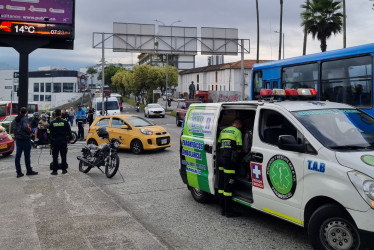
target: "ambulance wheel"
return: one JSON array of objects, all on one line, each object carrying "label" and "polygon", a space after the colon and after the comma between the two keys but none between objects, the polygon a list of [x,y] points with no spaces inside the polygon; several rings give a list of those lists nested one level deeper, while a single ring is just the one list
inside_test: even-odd
[{"label": "ambulance wheel", "polygon": [[358,230],[353,220],[345,210],[339,206],[334,204],[326,204],[317,209],[312,215],[309,221],[308,228],[308,236],[312,246],[315,249],[336,249],[340,250],[349,249],[360,249],[360,238]]},{"label": "ambulance wheel", "polygon": [[132,152],[136,154],[138,154],[142,153],[143,149],[143,146],[141,141],[137,139],[136,139],[132,141],[130,147]]},{"label": "ambulance wheel", "polygon": [[208,203],[211,199],[212,198],[211,194],[205,192],[201,190],[194,188],[191,187],[191,192],[192,196],[197,202],[202,203]]}]

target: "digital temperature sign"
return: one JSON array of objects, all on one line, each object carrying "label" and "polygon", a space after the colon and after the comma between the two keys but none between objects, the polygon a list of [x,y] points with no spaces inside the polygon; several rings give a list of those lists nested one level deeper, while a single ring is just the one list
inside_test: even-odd
[{"label": "digital temperature sign", "polygon": [[0,0],[0,35],[11,36],[44,37],[51,38],[63,41],[70,40],[70,41],[74,40],[74,25],[75,0]]},{"label": "digital temperature sign", "polygon": [[71,25],[57,24],[34,23],[24,22],[0,21],[0,34],[18,35],[29,36],[35,36],[54,37],[69,38],[73,38],[73,31]]}]

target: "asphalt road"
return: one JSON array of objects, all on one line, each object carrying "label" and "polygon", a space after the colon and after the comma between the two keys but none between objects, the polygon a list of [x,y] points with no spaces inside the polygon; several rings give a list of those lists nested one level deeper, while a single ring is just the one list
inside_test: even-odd
[{"label": "asphalt road", "polygon": [[[175,118],[170,115],[163,118],[152,118],[151,120],[157,124],[165,127],[172,137],[172,147],[163,151],[147,152],[140,155],[135,155],[128,151],[120,151],[121,162],[120,167],[120,174],[111,179],[106,178],[97,170],[88,173],[92,178],[109,193],[113,195],[121,204],[149,230],[158,236],[172,248],[181,249],[311,249],[311,248],[302,228],[254,210],[243,208],[239,208],[245,215],[235,218],[227,218],[220,215],[220,207],[216,201],[209,204],[200,204],[195,201],[181,179],[179,173],[179,138],[181,130],[175,123]],[[136,113],[134,108],[125,104],[124,113]],[[141,109],[139,115],[144,116]]]},{"label": "asphalt road", "polygon": [[[164,126],[171,135],[172,147],[163,151],[147,152],[137,156],[128,151],[121,150],[119,154],[120,158],[120,168],[118,174],[111,179],[106,178],[98,169],[92,169],[87,175],[113,197],[146,228],[158,237],[172,249],[311,249],[311,248],[302,228],[257,211],[245,208],[240,208],[244,215],[234,218],[227,218],[220,215],[220,207],[216,201],[209,204],[201,204],[194,201],[189,191],[182,181],[179,174],[179,145],[180,127],[175,126],[175,118],[170,116],[163,118],[151,118],[156,124]],[[80,154],[80,150],[85,142],[81,142],[69,146],[68,158],[69,168],[78,169],[78,162],[75,157]],[[48,149],[32,149],[32,166],[37,166],[39,162],[52,160]],[[14,159],[15,153],[8,157],[1,157],[0,170],[14,168]],[[124,113],[134,113],[144,116],[143,112],[136,113],[134,108],[125,104]]]}]

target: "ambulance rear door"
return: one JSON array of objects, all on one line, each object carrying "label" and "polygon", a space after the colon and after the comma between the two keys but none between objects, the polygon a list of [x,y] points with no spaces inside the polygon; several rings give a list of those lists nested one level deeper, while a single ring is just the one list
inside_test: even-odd
[{"label": "ambulance rear door", "polygon": [[205,104],[194,104],[190,106],[183,125],[181,139],[181,175],[185,171],[187,179],[187,184],[191,187],[213,194],[215,193],[214,185],[215,163],[216,139],[217,123],[221,107],[221,103],[211,103]]}]

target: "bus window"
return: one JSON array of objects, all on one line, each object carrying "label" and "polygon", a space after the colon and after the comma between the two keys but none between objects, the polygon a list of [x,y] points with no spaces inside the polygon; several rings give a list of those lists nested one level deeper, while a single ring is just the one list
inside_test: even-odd
[{"label": "bus window", "polygon": [[6,105],[5,104],[1,104],[0,107],[0,119],[1,119],[7,115],[6,110]]},{"label": "bus window", "polygon": [[272,84],[272,88],[275,89],[279,88],[278,83],[278,81],[273,81]]},{"label": "bus window", "polygon": [[252,99],[260,99],[260,91],[262,88],[262,79],[263,79],[262,75],[262,71],[255,71],[253,74],[253,83],[255,83],[251,86],[253,87]]},{"label": "bus window", "polygon": [[361,57],[347,58],[331,61],[323,62],[322,65],[321,94],[321,100],[327,100],[349,104],[362,107],[371,107],[373,104],[372,95],[373,91],[372,68],[372,61],[371,56],[359,56]]},{"label": "bus window", "polygon": [[312,64],[294,65],[296,66],[284,67],[282,70],[282,87],[283,89],[287,89],[310,88],[317,89],[318,79],[318,64],[316,63],[310,63]]}]

